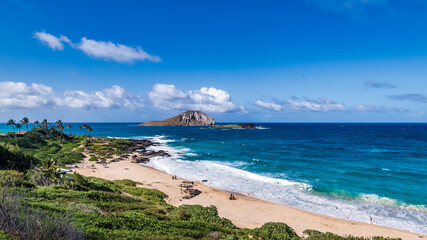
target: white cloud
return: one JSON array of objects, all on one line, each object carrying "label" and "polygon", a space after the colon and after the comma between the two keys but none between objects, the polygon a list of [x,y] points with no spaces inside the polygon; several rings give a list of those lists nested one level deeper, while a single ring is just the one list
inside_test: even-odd
[{"label": "white cloud", "polygon": [[338,111],[346,111],[347,109],[341,104],[335,101],[335,100],[323,98],[320,98],[316,100],[306,99],[302,100],[296,99],[288,100],[286,106],[288,108],[290,108],[294,110],[303,111],[323,112]]},{"label": "white cloud", "polygon": [[68,38],[64,36],[62,36],[59,38],[56,37],[48,33],[44,32],[35,32],[33,35],[33,37],[37,39],[44,44],[48,46],[52,49],[54,50],[58,50],[62,51],[64,48],[64,46],[62,42],[70,42]]},{"label": "white cloud", "polygon": [[260,107],[271,110],[275,111],[279,111],[282,110],[282,106],[278,104],[275,103],[265,102],[261,100],[256,100],[254,104]]},{"label": "white cloud", "polygon": [[220,89],[203,87],[199,90],[190,90],[185,92],[177,88],[173,85],[163,84],[155,84],[152,89],[148,94],[150,99],[155,107],[167,110],[173,109],[186,110],[190,109],[211,112],[215,112],[219,113],[236,111],[241,110],[243,111],[243,108],[238,106],[231,101],[230,94],[225,91]]},{"label": "white cloud", "polygon": [[359,112],[374,112],[378,113],[391,112],[403,113],[410,112],[408,109],[399,107],[391,108],[387,108],[383,106],[372,106],[361,104],[354,106],[354,109]]},{"label": "white cloud", "polygon": [[387,111],[386,108],[382,107],[373,106],[363,105],[365,104],[360,104],[355,106],[355,110],[361,112],[383,112]]},{"label": "white cloud", "polygon": [[282,102],[276,101],[276,103],[269,102],[265,102],[261,100],[257,100],[254,104],[260,107],[270,110],[275,111],[286,110],[303,111],[320,112],[343,111],[347,111],[347,109],[341,104],[331,99],[321,98],[313,100],[314,99],[304,99],[300,100],[298,97],[293,97],[292,99]]},{"label": "white cloud", "polygon": [[143,50],[139,47],[135,48],[120,44],[115,44],[111,42],[97,41],[89,39],[83,37],[80,43],[75,44],[75,49],[76,48],[82,51],[86,54],[93,57],[102,59],[107,60],[112,60],[120,63],[125,62],[131,63],[135,61],[142,61],[147,60],[153,62],[159,62],[162,60],[157,56],[153,56],[149,54]]},{"label": "white cloud", "polygon": [[91,109],[106,108],[108,109],[126,107],[124,108],[134,109],[143,107],[142,101],[139,96],[135,96],[119,86],[115,86],[99,91],[67,91],[61,94],[53,93],[52,88],[41,84],[34,83],[30,85],[22,82],[9,82],[0,82],[0,108],[9,109],[24,108],[29,109],[50,108],[54,109],[59,108],[78,108]]},{"label": "white cloud", "polygon": [[62,51],[64,48],[63,42],[67,43],[73,48],[81,51],[87,55],[92,57],[109,61],[110,60],[121,63],[132,63],[136,61],[143,61],[147,60],[153,62],[159,62],[161,61],[160,57],[152,55],[146,52],[140,47],[132,47],[121,44],[116,44],[111,42],[99,41],[94,40],[83,37],[79,43],[72,43],[70,39],[65,36],[61,35],[59,38],[45,32],[36,32],[32,35],[44,44],[47,45],[54,50],[58,50]]},{"label": "white cloud", "polygon": [[44,106],[51,106],[55,105],[55,101],[52,90],[50,87],[40,84],[35,83],[28,85],[22,82],[15,82],[7,81],[5,82],[0,82],[0,108],[8,109],[11,108],[36,108]]}]

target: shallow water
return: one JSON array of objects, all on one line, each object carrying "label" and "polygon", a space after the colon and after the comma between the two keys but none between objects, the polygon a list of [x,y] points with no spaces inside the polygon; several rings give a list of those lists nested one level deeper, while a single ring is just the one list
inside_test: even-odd
[{"label": "shallow water", "polygon": [[[172,153],[172,158],[155,158],[149,163],[154,167],[187,179],[196,180],[207,179],[210,186],[226,190],[234,191],[278,203],[331,216],[365,222],[372,216],[374,223],[387,226],[404,229],[427,235],[427,124],[397,124],[317,123],[260,123],[259,129],[211,129],[199,127],[141,127],[131,123],[92,123],[93,134],[99,136],[129,137],[136,138],[152,137],[161,144],[152,148],[166,150]],[[0,125],[0,132],[5,131],[6,125]],[[74,133],[80,133],[74,126]]]}]

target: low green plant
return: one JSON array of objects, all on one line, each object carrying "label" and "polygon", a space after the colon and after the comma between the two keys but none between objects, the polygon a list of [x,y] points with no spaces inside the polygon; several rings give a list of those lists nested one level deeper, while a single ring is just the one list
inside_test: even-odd
[{"label": "low green plant", "polygon": [[98,157],[92,154],[91,156],[90,154],[89,161],[98,161],[99,160]]}]

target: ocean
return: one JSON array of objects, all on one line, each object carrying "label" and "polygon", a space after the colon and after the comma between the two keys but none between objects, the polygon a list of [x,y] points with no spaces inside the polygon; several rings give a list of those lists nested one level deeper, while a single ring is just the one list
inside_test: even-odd
[{"label": "ocean", "polygon": [[[159,127],[139,126],[135,123],[90,123],[93,135],[129,138],[151,138],[160,144],[151,149],[168,151],[173,156],[153,158],[148,164],[156,168],[189,180],[208,180],[207,185],[219,189],[231,191],[296,208],[340,218],[364,222],[369,222],[370,216],[376,224],[427,234],[427,124],[407,123],[256,123],[257,129],[213,129],[201,127]],[[77,123],[73,123],[72,133],[80,134]],[[4,124],[0,124],[0,133],[11,129]]]}]

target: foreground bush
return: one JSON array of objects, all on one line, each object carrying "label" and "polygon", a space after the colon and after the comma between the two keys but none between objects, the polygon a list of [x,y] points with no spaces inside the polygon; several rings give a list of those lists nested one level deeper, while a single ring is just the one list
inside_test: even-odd
[{"label": "foreground bush", "polygon": [[4,231],[0,235],[0,239],[12,239],[16,238],[20,239],[45,240],[55,240],[57,239],[72,240],[84,239],[85,237],[82,233],[78,231],[72,226],[70,217],[67,215],[55,213],[46,213],[40,210],[34,209],[22,203],[22,196],[19,192],[15,193],[8,193],[5,189],[1,192],[0,203],[0,228]]},{"label": "foreground bush", "polygon": [[37,165],[39,162],[39,160],[31,155],[21,150],[19,146],[13,144],[2,142],[0,142],[0,170],[3,169],[12,169],[19,170],[23,171],[29,169],[33,166]]}]

